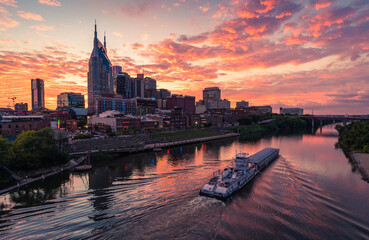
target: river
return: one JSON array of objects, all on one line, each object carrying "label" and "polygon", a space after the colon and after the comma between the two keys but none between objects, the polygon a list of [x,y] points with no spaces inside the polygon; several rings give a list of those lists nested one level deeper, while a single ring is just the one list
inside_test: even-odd
[{"label": "river", "polygon": [[[166,149],[159,153],[142,153],[113,160],[95,163],[93,171],[82,173],[65,173],[11,193],[0,196],[0,239],[133,239],[369,239],[369,184],[361,179],[361,175],[355,171],[341,150],[335,147],[337,137],[333,126],[325,126],[322,131],[318,130],[315,135],[308,134],[284,136],[274,136],[251,142],[231,139]],[[243,151],[252,154],[266,147],[280,148],[280,157],[233,197],[225,202],[198,195],[199,190],[210,178],[213,172],[228,165],[236,151]]]}]

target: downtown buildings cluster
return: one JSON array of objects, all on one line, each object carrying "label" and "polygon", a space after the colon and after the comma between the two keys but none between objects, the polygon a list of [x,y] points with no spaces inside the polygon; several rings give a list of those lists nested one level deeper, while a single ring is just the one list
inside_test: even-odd
[{"label": "downtown buildings cluster", "polygon": [[[95,22],[95,27],[92,52],[89,60],[87,78],[88,108],[85,108],[85,98],[81,93],[65,92],[57,96],[57,110],[49,110],[45,108],[45,85],[42,79],[31,79],[32,105],[32,110],[28,112],[28,103],[14,103],[14,109],[0,110],[0,115],[8,115],[0,117],[0,135],[15,136],[25,130],[35,130],[47,126],[57,129],[61,127],[70,131],[74,131],[80,128],[89,128],[91,132],[100,131],[104,132],[131,129],[147,129],[154,128],[177,129],[205,127],[209,126],[218,127],[237,125],[239,119],[250,115],[272,113],[272,106],[250,106],[247,101],[236,102],[236,108],[232,110],[230,101],[221,98],[221,90],[217,87],[211,87],[203,89],[203,99],[196,102],[196,97],[173,94],[167,89],[157,89],[156,80],[139,73],[134,77],[123,71],[122,66],[113,66],[109,59],[106,42],[106,38],[104,35],[104,43],[100,42],[97,36],[97,27]],[[284,109],[280,112],[302,114],[302,109]]]}]

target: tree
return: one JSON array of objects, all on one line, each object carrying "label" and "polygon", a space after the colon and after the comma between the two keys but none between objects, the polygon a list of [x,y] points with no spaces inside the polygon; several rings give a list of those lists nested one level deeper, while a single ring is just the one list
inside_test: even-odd
[{"label": "tree", "polygon": [[0,162],[6,164],[8,164],[8,162],[10,158],[9,150],[11,146],[11,143],[6,139],[1,136],[0,137]]},{"label": "tree", "polygon": [[54,132],[51,128],[47,128],[36,131],[28,131],[20,133],[17,138],[12,145],[10,149],[11,154],[14,156],[11,161],[11,165],[17,168],[27,169],[41,167],[47,167],[65,162],[67,159],[67,155],[63,151],[59,151],[55,138]]}]

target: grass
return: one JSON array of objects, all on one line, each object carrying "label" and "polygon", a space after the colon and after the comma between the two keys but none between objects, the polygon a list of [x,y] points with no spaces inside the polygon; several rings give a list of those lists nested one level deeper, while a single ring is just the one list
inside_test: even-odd
[{"label": "grass", "polygon": [[153,139],[168,141],[185,140],[204,137],[215,136],[220,134],[219,131],[211,129],[201,129],[197,130],[188,130],[180,131],[165,133],[157,133],[152,135]]}]

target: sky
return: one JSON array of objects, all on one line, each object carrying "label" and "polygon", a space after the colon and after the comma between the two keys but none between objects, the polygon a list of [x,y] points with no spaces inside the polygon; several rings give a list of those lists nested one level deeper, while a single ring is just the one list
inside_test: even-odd
[{"label": "sky", "polygon": [[219,86],[222,97],[231,101],[234,108],[236,101],[245,100],[254,106],[271,105],[274,112],[279,112],[279,107],[301,107],[308,114],[369,114],[369,0],[171,0],[104,0],[0,0],[0,108],[12,104],[11,97],[16,96],[16,102],[27,102],[31,106],[31,79],[40,78],[45,81],[46,107],[55,110],[57,95],[63,92],[81,92],[87,96],[87,82],[88,62],[93,46],[93,37],[95,18],[97,23],[98,37],[102,42],[106,31],[108,55],[113,65],[119,65],[133,77],[140,72],[156,79],[158,88],[166,88],[175,93],[196,96],[196,101],[202,99],[202,88]]}]

